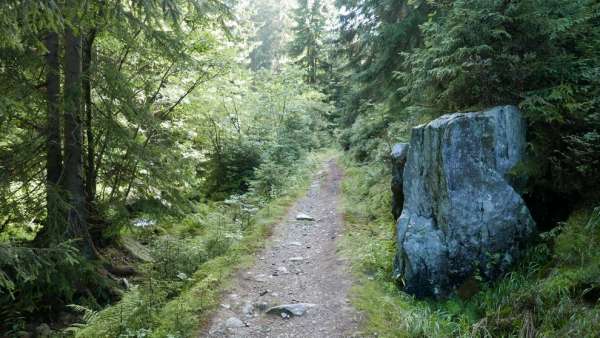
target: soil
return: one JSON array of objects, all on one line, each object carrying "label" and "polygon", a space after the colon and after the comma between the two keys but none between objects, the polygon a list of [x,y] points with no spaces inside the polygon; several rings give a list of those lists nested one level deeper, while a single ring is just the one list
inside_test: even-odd
[{"label": "soil", "polygon": [[[341,234],[343,221],[340,211],[340,185],[342,173],[335,160],[327,160],[320,172],[315,177],[308,193],[291,207],[283,221],[273,226],[273,234],[263,251],[258,254],[255,266],[238,272],[231,289],[225,293],[220,306],[202,336],[208,337],[360,337],[359,326],[362,315],[351,306],[348,296],[352,281],[349,271],[349,263],[336,254],[336,240]],[[311,304],[303,315],[267,314],[266,310],[274,305],[305,303]],[[313,217],[315,221],[300,221],[295,218],[301,212]]]}]

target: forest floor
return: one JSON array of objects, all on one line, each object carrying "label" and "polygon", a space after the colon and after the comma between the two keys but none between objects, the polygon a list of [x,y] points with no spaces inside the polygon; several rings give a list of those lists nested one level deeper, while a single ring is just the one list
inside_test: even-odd
[{"label": "forest floor", "polygon": [[[353,281],[349,271],[349,262],[338,256],[336,240],[342,234],[343,218],[340,212],[340,187],[342,173],[335,160],[331,159],[326,161],[322,170],[317,173],[307,194],[292,206],[284,219],[273,227],[273,233],[263,251],[258,254],[256,262],[252,267],[240,270],[236,275],[231,288],[224,294],[219,308],[201,336],[216,337],[345,337],[360,336],[358,330],[362,315],[352,307],[347,296]],[[270,307],[295,303],[293,311],[305,312],[299,316],[287,311],[272,311],[278,313],[266,313]],[[314,221],[298,220],[299,213],[313,217]]]}]

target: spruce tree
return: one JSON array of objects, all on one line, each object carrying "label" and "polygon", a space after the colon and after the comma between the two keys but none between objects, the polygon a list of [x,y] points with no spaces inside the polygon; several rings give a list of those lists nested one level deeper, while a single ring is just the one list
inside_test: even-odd
[{"label": "spruce tree", "polygon": [[290,44],[290,56],[295,59],[297,63],[306,70],[306,82],[310,84],[317,84],[322,56],[322,41],[325,28],[324,6],[320,0],[314,0],[310,2],[307,0],[299,0],[299,7],[293,11],[293,18],[295,22],[295,27],[293,28],[294,38]]}]

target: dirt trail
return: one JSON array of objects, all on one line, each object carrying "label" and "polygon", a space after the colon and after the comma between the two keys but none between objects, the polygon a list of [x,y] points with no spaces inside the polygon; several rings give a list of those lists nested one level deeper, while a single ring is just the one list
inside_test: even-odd
[{"label": "dirt trail", "polygon": [[[223,297],[220,308],[214,316],[207,330],[200,336],[215,337],[352,337],[360,335],[358,329],[360,314],[350,304],[348,297],[351,280],[348,270],[348,263],[336,255],[336,241],[342,230],[343,223],[339,208],[341,172],[334,160],[329,160],[315,177],[308,193],[291,208],[284,220],[273,227],[273,234],[264,250],[260,253],[253,267],[239,272],[233,286]],[[291,303],[312,303],[315,307],[307,307],[305,315],[286,318],[279,315],[265,313],[265,309],[272,306]],[[299,221],[295,218],[300,212],[314,217],[315,221]]]}]

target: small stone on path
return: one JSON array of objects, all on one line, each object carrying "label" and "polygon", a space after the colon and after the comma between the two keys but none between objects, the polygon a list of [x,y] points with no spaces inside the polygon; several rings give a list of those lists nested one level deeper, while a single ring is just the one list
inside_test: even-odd
[{"label": "small stone on path", "polygon": [[298,213],[296,217],[296,220],[309,221],[313,221],[315,220],[314,217],[311,216],[304,213]]},{"label": "small stone on path", "polygon": [[233,317],[229,317],[225,322],[225,327],[228,328],[240,328],[246,326],[243,321],[242,322],[239,318]]},{"label": "small stone on path", "polygon": [[287,268],[283,266],[279,267],[278,266],[276,273],[279,274],[279,273],[284,274],[288,274],[289,272]]},{"label": "small stone on path", "polygon": [[307,303],[297,303],[293,304],[285,304],[277,306],[272,307],[265,312],[268,314],[278,314],[283,316],[284,313],[288,315],[301,316],[305,314],[308,308],[315,307],[317,304]]},{"label": "small stone on path", "polygon": [[253,313],[254,308],[252,304],[248,302],[243,306],[242,310],[244,314],[248,317],[251,317]]}]

